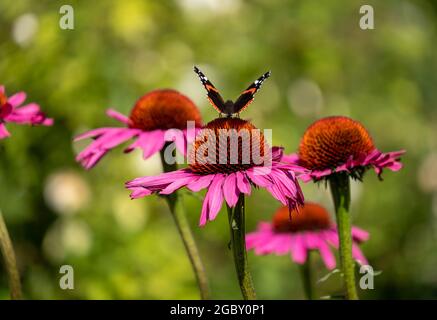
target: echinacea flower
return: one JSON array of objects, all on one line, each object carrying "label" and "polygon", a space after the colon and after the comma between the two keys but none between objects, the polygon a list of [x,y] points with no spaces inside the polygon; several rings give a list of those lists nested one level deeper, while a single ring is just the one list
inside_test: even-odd
[{"label": "echinacea flower", "polygon": [[378,150],[375,146],[372,138],[364,126],[359,122],[344,116],[333,116],[320,119],[308,127],[301,140],[298,153],[289,155],[284,155],[282,159],[284,161],[297,164],[309,170],[308,174],[303,174],[299,177],[304,181],[308,181],[312,180],[317,181],[327,177],[333,173],[344,172],[348,173],[351,177],[361,179],[364,172],[369,168],[373,168],[380,177],[384,168],[394,171],[400,170],[403,166],[399,161],[400,156],[404,154],[406,150],[384,153]]},{"label": "echinacea flower", "polygon": [[97,163],[107,152],[130,139],[134,139],[134,142],[125,149],[126,153],[138,148],[142,150],[144,159],[146,159],[163,149],[167,142],[175,142],[176,146],[181,153],[185,155],[188,136],[187,127],[187,121],[193,121],[195,127],[201,127],[201,119],[200,112],[192,101],[188,98],[175,90],[167,89],[155,90],[145,95],[138,100],[132,110],[129,117],[121,114],[111,109],[107,110],[107,115],[122,123],[125,127],[107,127],[95,129],[80,135],[74,139],[77,141],[88,138],[92,138],[95,140],[79,154],[76,159],[87,169],[94,167]]},{"label": "echinacea flower", "polygon": [[40,106],[35,103],[30,103],[22,106],[22,105],[26,99],[26,94],[23,92],[16,93],[8,98],[4,86],[0,85],[0,140],[10,136],[10,134],[5,126],[6,123],[10,123],[34,125],[38,125],[49,126],[53,125],[53,119],[49,118],[40,110]]},{"label": "echinacea flower", "polygon": [[[131,198],[139,198],[155,193],[165,195],[172,194],[175,190],[185,187],[194,192],[207,189],[200,218],[200,226],[204,226],[207,222],[215,219],[225,201],[231,209],[235,207],[241,195],[250,195],[253,186],[264,188],[270,192],[272,196],[291,209],[303,204],[303,196],[295,174],[305,171],[298,166],[279,162],[283,151],[275,148],[271,150],[265,141],[263,134],[250,122],[237,118],[219,118],[210,122],[199,131],[189,157],[190,161],[189,167],[155,176],[138,178],[126,183],[126,187],[132,191]],[[240,137],[234,149],[228,139],[236,136]],[[204,147],[210,143],[210,149],[204,151]],[[255,159],[254,154],[258,155],[259,159]]]},{"label": "echinacea flower", "polygon": [[[299,212],[291,212],[291,219],[288,207],[282,207],[277,210],[271,222],[260,222],[256,230],[246,235],[246,245],[248,250],[253,249],[256,255],[261,255],[272,254],[281,255],[290,254],[293,261],[298,264],[304,264],[307,260],[309,252],[313,250],[318,251],[327,269],[331,270],[336,267],[336,259],[330,247],[339,248],[339,242],[336,225],[332,223],[330,216],[327,210],[319,204],[306,202]],[[369,233],[357,227],[352,227],[352,236],[353,242],[352,253],[355,260],[364,265],[368,263],[367,260],[359,248],[358,244],[369,239]]]},{"label": "echinacea flower", "polygon": [[405,153],[404,150],[393,152],[383,153],[376,148],[370,135],[364,126],[359,122],[344,116],[333,116],[320,119],[308,127],[301,140],[297,155],[286,156],[281,160],[299,165],[308,169],[310,173],[299,176],[305,181],[318,181],[325,179],[329,184],[335,208],[338,230],[340,258],[347,299],[358,299],[355,281],[355,266],[353,260],[353,251],[351,235],[351,217],[349,213],[350,199],[350,177],[361,180],[365,172],[372,166],[380,178],[384,168],[394,171],[400,170],[403,166],[399,161],[401,155]]}]

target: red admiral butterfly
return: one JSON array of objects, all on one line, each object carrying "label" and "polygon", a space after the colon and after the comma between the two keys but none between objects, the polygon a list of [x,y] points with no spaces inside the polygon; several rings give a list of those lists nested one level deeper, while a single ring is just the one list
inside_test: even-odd
[{"label": "red admiral butterfly", "polygon": [[271,75],[270,71],[264,74],[256,80],[244,91],[241,94],[235,102],[228,100],[225,102],[219,93],[219,92],[214,86],[200,70],[195,66],[194,70],[199,76],[200,80],[207,91],[207,95],[210,102],[215,109],[222,114],[226,114],[227,117],[230,117],[234,114],[238,114],[246,108],[254,99],[254,95],[260,88],[263,82]]}]

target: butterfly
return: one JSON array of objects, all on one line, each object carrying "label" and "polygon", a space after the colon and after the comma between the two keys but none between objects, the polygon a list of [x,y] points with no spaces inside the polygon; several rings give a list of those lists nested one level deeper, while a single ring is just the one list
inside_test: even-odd
[{"label": "butterfly", "polygon": [[201,82],[207,91],[207,95],[209,100],[212,105],[220,114],[224,114],[228,117],[232,117],[233,113],[239,115],[254,99],[254,94],[258,91],[265,80],[272,75],[270,71],[265,73],[251,84],[247,89],[242,92],[235,102],[231,100],[224,101],[219,92],[203,73],[195,65],[194,70],[199,77]]}]

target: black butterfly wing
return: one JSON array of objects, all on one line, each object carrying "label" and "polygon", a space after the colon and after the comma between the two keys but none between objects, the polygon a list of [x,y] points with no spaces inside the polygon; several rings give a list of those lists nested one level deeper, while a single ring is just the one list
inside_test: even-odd
[{"label": "black butterfly wing", "polygon": [[209,100],[212,105],[218,112],[223,113],[224,113],[225,107],[225,103],[223,99],[216,88],[214,86],[200,70],[199,70],[195,65],[194,70],[197,74],[198,75],[201,82],[207,91],[208,100]]},{"label": "black butterfly wing", "polygon": [[244,110],[253,101],[255,93],[259,90],[264,81],[271,75],[270,71],[264,74],[256,80],[244,91],[243,91],[234,104],[234,113],[238,113]]}]

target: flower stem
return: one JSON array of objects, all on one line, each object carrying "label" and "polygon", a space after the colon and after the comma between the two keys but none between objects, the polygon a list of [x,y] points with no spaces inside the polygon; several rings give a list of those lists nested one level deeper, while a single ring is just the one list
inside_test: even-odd
[{"label": "flower stem", "polygon": [[[202,300],[209,300],[209,289],[208,282],[204,266],[200,257],[199,252],[192,233],[185,213],[184,207],[180,201],[178,193],[176,192],[164,197],[167,202],[185,248],[194,272],[199,287],[200,295]],[[168,164],[165,160],[163,151],[161,151],[161,159],[164,172],[176,171],[177,167],[176,163],[172,164]]]},{"label": "flower stem", "polygon": [[304,264],[300,266],[302,278],[303,286],[305,293],[306,296],[308,300],[312,300],[314,299],[313,295],[312,284],[311,263],[311,252],[308,252],[308,255],[307,260]]},{"label": "flower stem", "polygon": [[228,207],[228,213],[231,237],[231,244],[233,252],[235,266],[241,291],[244,299],[247,300],[256,300],[256,295],[248,264],[245,239],[245,199],[243,194],[240,194],[238,201],[235,207],[233,208]]},{"label": "flower stem", "polygon": [[338,173],[333,175],[329,179],[330,187],[335,207],[339,240],[339,246],[341,266],[345,284],[346,294],[346,298],[350,300],[357,300],[358,298],[355,281],[355,266],[352,254],[351,218],[349,213],[350,199],[350,186],[349,175]]},{"label": "flower stem", "polygon": [[0,246],[1,252],[4,258],[5,267],[7,272],[10,290],[11,299],[16,300],[22,299],[21,285],[19,273],[17,267],[15,255],[6,225],[1,211],[0,212]]}]

